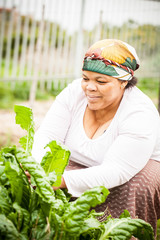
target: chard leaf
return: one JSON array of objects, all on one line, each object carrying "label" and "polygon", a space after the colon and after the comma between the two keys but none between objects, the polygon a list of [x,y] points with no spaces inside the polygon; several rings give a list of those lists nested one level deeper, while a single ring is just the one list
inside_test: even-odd
[{"label": "chard leaf", "polygon": [[63,226],[63,222],[61,217],[53,211],[52,210],[50,217],[51,227],[55,230],[55,234],[53,239],[58,240],[58,239],[60,240],[64,239]]},{"label": "chard leaf", "polygon": [[128,210],[124,210],[124,212],[118,217],[121,218],[125,218],[130,217],[130,214]]},{"label": "chard leaf", "polygon": [[4,173],[5,166],[0,166],[0,178]]},{"label": "chard leaf", "polygon": [[33,157],[26,155],[23,151],[19,149],[19,151],[17,148],[17,151],[16,158],[18,162],[22,164],[24,170],[28,170],[28,171],[36,184],[36,190],[37,194],[41,197],[43,201],[47,202],[52,205],[54,205],[55,195],[51,185],[50,184],[49,180],[40,164],[37,163]]},{"label": "chard leaf", "polygon": [[7,240],[20,240],[21,238],[19,233],[14,225],[5,215],[1,214],[0,215],[0,239]]},{"label": "chard leaf", "polygon": [[53,238],[53,232],[51,231],[51,227],[48,219],[43,212],[42,209],[39,209],[34,211],[31,216],[31,227],[32,225],[31,232],[31,239],[40,240],[52,240]]},{"label": "chard leaf", "polygon": [[29,212],[32,213],[37,209],[39,208],[39,206],[38,197],[39,197],[37,193],[32,189],[32,193],[30,199]]},{"label": "chard leaf", "polygon": [[17,217],[18,213],[17,212],[13,212],[13,211],[9,213],[7,217],[11,222],[12,220],[12,223],[16,226],[17,226],[18,220],[18,215]]},{"label": "chard leaf", "polygon": [[6,215],[8,215],[12,210],[12,202],[9,196],[7,189],[3,186],[0,185],[0,212]]},{"label": "chard leaf", "polygon": [[30,226],[30,215],[28,211],[26,209],[22,208],[15,202],[13,205],[13,207],[16,211],[18,213],[17,216],[18,220],[17,218],[17,230],[27,238],[25,239],[29,239],[27,237],[29,228]]},{"label": "chard leaf", "polygon": [[16,202],[23,207],[27,209],[28,209],[29,205],[30,193],[31,195],[30,186],[27,179],[26,181],[26,177],[21,168],[18,164],[16,165],[12,163],[8,162],[6,162],[5,167],[5,173],[9,181],[12,195],[12,201],[14,201]]},{"label": "chard leaf", "polygon": [[94,207],[99,204],[103,203],[106,199],[109,193],[109,189],[108,191],[105,187],[101,186],[102,187],[96,187],[92,189],[88,190],[81,195],[78,199],[73,202],[70,202],[70,204],[65,211],[62,217],[63,222],[64,226],[64,230],[66,233],[68,235],[72,237],[75,236],[75,237],[80,235],[85,229],[86,228],[83,229],[84,226],[85,228],[84,221],[87,217],[89,213],[90,208]]},{"label": "chard leaf", "polygon": [[104,230],[99,239],[100,240],[114,239],[129,240],[133,236],[137,237],[138,239],[145,240],[154,240],[154,237],[153,230],[150,224],[140,219],[123,218],[119,219],[115,218],[117,219],[111,219],[106,223],[102,224],[102,225],[104,228]]},{"label": "chard leaf", "polygon": [[31,155],[31,153],[34,137],[34,129],[33,114],[31,109],[27,107],[18,105],[15,105],[14,108],[14,110],[16,114],[16,124],[20,124],[21,128],[27,131],[27,136],[21,138],[19,142],[20,142],[21,146],[25,149],[27,153]]},{"label": "chard leaf", "polygon": [[0,152],[0,156],[1,160],[3,163],[4,166],[6,162],[10,162],[16,165],[17,165],[17,162],[15,157],[16,147],[17,146],[12,146],[14,147],[7,147],[3,148]]},{"label": "chard leaf", "polygon": [[59,187],[61,183],[61,177],[63,173],[65,168],[68,164],[70,153],[70,151],[64,146],[60,144],[56,144],[58,143],[54,140],[47,144],[45,148],[48,147],[50,148],[51,152],[47,152],[43,158],[41,162],[41,166],[42,166],[47,175],[49,175],[49,173],[55,171],[57,178],[53,185]]},{"label": "chard leaf", "polygon": [[53,172],[50,172],[47,178],[48,178],[48,182],[49,180],[51,187],[55,181],[56,183],[57,178],[56,174],[53,170]]},{"label": "chard leaf", "polygon": [[83,230],[81,233],[80,238],[88,240],[91,239],[91,240],[94,239],[99,239],[99,235],[100,236],[102,231],[101,228],[101,223],[96,219],[92,216],[89,218],[88,218],[84,221]]},{"label": "chard leaf", "polygon": [[68,200],[63,190],[62,189],[57,189],[56,192],[55,190],[56,198],[62,200],[65,205],[69,204],[68,203]]},{"label": "chard leaf", "polygon": [[6,165],[5,169],[5,173],[7,177],[9,180],[10,185],[11,187],[12,199],[20,204],[21,204],[23,191],[23,180],[21,176],[22,175],[22,171],[20,174],[20,169],[15,165],[9,162],[7,162]]}]

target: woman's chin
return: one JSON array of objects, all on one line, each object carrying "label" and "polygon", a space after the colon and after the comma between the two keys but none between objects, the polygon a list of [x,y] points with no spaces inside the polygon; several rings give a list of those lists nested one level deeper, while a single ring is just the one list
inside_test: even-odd
[{"label": "woman's chin", "polygon": [[95,104],[97,103],[92,103],[88,102],[88,108],[91,110],[99,110],[100,109],[99,105]]}]

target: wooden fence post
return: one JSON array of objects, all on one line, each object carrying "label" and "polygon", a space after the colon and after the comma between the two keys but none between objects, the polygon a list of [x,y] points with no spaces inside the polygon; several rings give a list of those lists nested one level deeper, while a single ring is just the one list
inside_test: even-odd
[{"label": "wooden fence post", "polygon": [[75,65],[74,68],[74,74],[75,78],[81,77],[80,76],[81,68],[82,64],[83,52],[83,24],[84,14],[85,4],[85,0],[81,0],[81,6],[80,15],[79,24],[79,28],[77,36],[76,53]]},{"label": "wooden fence post", "polygon": [[44,29],[44,16],[45,6],[43,2],[42,9],[42,18],[40,22],[40,26],[39,35],[37,39],[36,51],[35,54],[35,68],[34,75],[31,86],[29,101],[30,103],[30,105],[32,108],[36,97],[36,93],[38,80],[39,70],[40,62],[42,47],[42,41]]}]

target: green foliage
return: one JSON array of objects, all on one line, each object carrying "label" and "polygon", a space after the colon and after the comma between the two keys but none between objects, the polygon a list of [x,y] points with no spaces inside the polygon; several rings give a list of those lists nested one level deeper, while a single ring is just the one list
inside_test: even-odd
[{"label": "green foliage", "polygon": [[[14,82],[0,82],[0,109],[12,109],[14,104],[17,102],[22,101],[28,101],[30,92],[31,82],[29,81],[16,81]],[[52,97],[56,96],[62,89],[60,87],[57,91],[53,88],[49,91],[45,89],[43,90],[41,90],[39,86],[38,86],[36,94],[36,100],[48,100]]]},{"label": "green foliage", "polygon": [[8,108],[12,108],[13,106],[13,101],[14,97],[13,93],[8,85],[9,84],[3,83],[5,82],[0,82],[0,108],[3,109]]},{"label": "green foliage", "polygon": [[[47,152],[46,153],[41,162],[41,165],[45,171],[48,177],[49,173],[50,173],[54,171],[56,173],[57,179],[54,183],[54,186],[60,186],[61,182],[61,178],[62,174],[60,173],[63,173],[65,168],[68,164],[68,160],[70,155],[70,151],[65,148],[65,146],[63,146],[60,144],[58,145],[56,141],[53,141],[48,144],[45,146],[50,148],[50,153],[49,151]],[[59,163],[61,160],[61,166]]]},{"label": "green foliage", "polygon": [[153,233],[151,227],[150,229],[150,224],[148,224],[144,221],[140,219],[133,219],[126,217],[128,218],[113,219],[109,219],[104,225],[103,223],[104,229],[104,230],[99,239],[99,240],[120,239],[124,240],[129,239],[133,236],[137,237],[139,239],[143,240],[147,240],[154,239]]},{"label": "green foliage", "polygon": [[30,87],[30,82],[24,81],[20,82],[22,81],[16,81],[12,91],[13,91],[14,100],[15,99],[20,100],[27,100],[29,99]]},{"label": "green foliage", "polygon": [[156,100],[154,99],[158,100],[159,84],[159,79],[157,78],[142,78],[140,79],[139,80],[137,86],[148,96],[153,100]]},{"label": "green foliage", "polygon": [[34,139],[34,127],[33,118],[33,114],[31,109],[27,107],[15,105],[14,110],[16,114],[16,123],[19,124],[20,124],[21,128],[26,130],[28,134],[26,135],[28,136],[23,137],[20,139],[20,143],[24,149],[25,149],[27,153],[31,155],[31,152]]},{"label": "green foliage", "polygon": [[[31,109],[21,106],[15,106],[16,118],[16,122],[24,129],[28,131],[27,142],[32,141],[27,148],[26,143],[21,145],[25,150],[16,147],[16,146],[5,148],[0,151],[0,235],[0,239],[9,240],[52,240],[93,240],[118,239],[129,240],[132,235],[142,240],[154,240],[153,231],[151,225],[140,219],[131,219],[127,210],[122,214],[119,219],[114,219],[109,217],[105,222],[101,223],[95,218],[101,213],[97,213],[93,210],[89,211],[96,206],[103,203],[110,192],[103,186],[96,187],[85,192],[78,198],[74,201],[70,202],[67,193],[59,189],[54,192],[52,186],[53,182],[57,184],[58,177],[62,175],[69,158],[70,152],[63,146],[59,145],[54,141],[48,144],[51,151],[46,154],[40,166],[31,155],[31,151],[33,140],[34,126],[32,113]],[[31,182],[34,186],[29,184],[28,180],[25,173],[27,169],[31,176]]]}]

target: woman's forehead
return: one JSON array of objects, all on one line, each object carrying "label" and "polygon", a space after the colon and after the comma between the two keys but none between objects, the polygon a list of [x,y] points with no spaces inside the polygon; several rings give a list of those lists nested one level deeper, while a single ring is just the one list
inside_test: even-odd
[{"label": "woman's forehead", "polygon": [[82,73],[83,75],[89,78],[89,77],[97,79],[98,78],[104,78],[109,80],[113,80],[116,79],[117,81],[117,79],[111,76],[105,74],[97,73],[99,72],[87,71],[83,70]]}]

